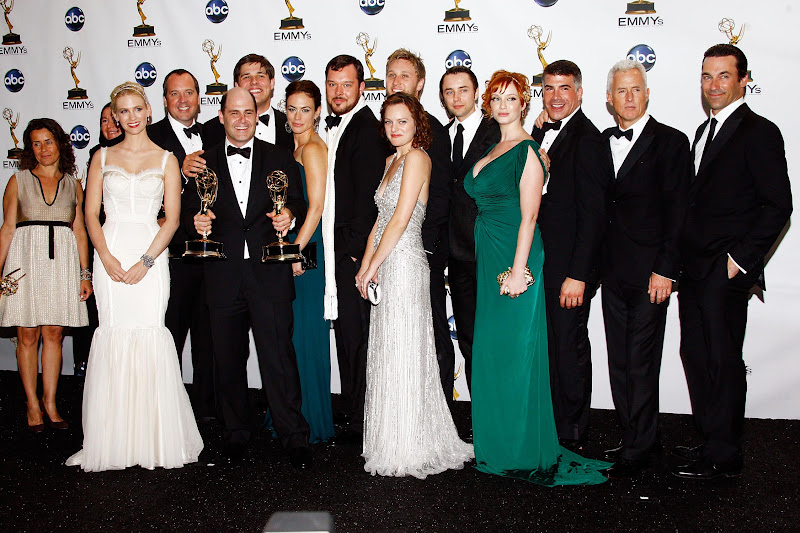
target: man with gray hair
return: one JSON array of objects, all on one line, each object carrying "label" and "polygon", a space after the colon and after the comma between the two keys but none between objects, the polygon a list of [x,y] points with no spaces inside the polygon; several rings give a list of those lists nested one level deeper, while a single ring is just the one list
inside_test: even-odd
[{"label": "man with gray hair", "polygon": [[607,198],[607,224],[602,256],[602,303],[606,336],[611,391],[622,432],[621,446],[605,452],[616,463],[605,473],[612,478],[635,477],[652,470],[661,460],[661,447],[658,426],[659,400],[659,375],[667,311],[673,283],[678,279],[680,269],[679,238],[687,206],[688,190],[692,173],[688,137],[679,131],[656,121],[647,111],[649,96],[645,69],[638,61],[622,60],[609,70],[607,86],[607,101],[613,107],[619,126],[604,131],[606,155],[613,165],[615,178],[609,186]]}]

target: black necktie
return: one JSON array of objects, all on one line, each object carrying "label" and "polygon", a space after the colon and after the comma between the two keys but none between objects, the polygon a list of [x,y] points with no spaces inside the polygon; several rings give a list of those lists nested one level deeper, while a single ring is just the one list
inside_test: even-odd
[{"label": "black necktie", "polygon": [[191,139],[192,135],[201,135],[200,126],[198,123],[196,123],[190,127],[186,128],[183,129],[184,132],[187,137],[187,138]]},{"label": "black necktie", "polygon": [[560,121],[548,122],[544,122],[542,127],[542,131],[546,133],[547,131],[552,130],[559,131],[562,124],[562,121],[558,120]]},{"label": "black necktie", "polygon": [[230,145],[229,145],[226,152],[228,157],[237,154],[249,160],[251,153],[251,147],[240,148]]},{"label": "black necktie", "polygon": [[618,139],[625,137],[628,141],[632,141],[633,133],[633,129],[630,129],[623,131],[618,127],[611,131],[611,135]]},{"label": "black necktie", "polygon": [[463,152],[464,140],[463,136],[464,128],[461,123],[457,124],[456,132],[453,143],[452,154],[452,158],[455,168],[459,168],[463,161]]},{"label": "black necktie", "polygon": [[709,131],[704,147],[702,156],[701,161],[706,158],[708,152],[714,136],[717,123],[718,122],[716,118],[710,118],[710,127]]},{"label": "black necktie", "polygon": [[325,118],[326,128],[327,130],[331,129],[340,125],[342,118],[341,116],[330,115]]},{"label": "black necktie", "polygon": [[269,121],[270,117],[268,114],[264,114],[264,115],[259,116],[259,121],[265,125],[265,126],[269,126]]}]

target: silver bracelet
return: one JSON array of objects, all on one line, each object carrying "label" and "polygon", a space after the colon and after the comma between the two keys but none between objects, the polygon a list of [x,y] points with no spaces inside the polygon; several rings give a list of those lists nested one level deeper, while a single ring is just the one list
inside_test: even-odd
[{"label": "silver bracelet", "polygon": [[143,265],[148,269],[149,269],[154,265],[155,261],[155,259],[151,256],[145,254],[140,257],[143,263]]},{"label": "silver bracelet", "polygon": [[92,273],[88,268],[84,268],[80,270],[80,280],[82,281],[86,280],[88,281],[92,281]]}]

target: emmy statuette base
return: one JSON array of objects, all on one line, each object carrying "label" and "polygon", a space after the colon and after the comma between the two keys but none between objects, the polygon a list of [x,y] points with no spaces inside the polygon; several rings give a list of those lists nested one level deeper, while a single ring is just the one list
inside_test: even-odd
[{"label": "emmy statuette base", "polygon": [[469,10],[461,8],[447,10],[445,13],[444,21],[447,22],[467,21],[471,20],[470,14]]},{"label": "emmy statuette base", "polygon": [[145,25],[144,24],[134,27],[133,33],[133,37],[137,37],[156,36],[155,32],[154,27],[150,25]]},{"label": "emmy statuette base", "polygon": [[225,93],[228,89],[227,84],[219,83],[206,84],[206,95],[220,95]]},{"label": "emmy statuette base", "polygon": [[9,149],[7,159],[20,159],[23,152],[23,150],[18,148]]},{"label": "emmy statuette base", "polygon": [[535,75],[532,78],[531,86],[534,87],[541,87],[543,83],[543,73]]},{"label": "emmy statuette base", "polygon": [[68,90],[68,100],[88,99],[87,91],[81,88],[76,88]]},{"label": "emmy statuette base", "polygon": [[365,84],[365,90],[370,91],[385,91],[384,80],[375,78],[369,78],[364,80]]},{"label": "emmy statuette base", "polygon": [[300,251],[299,245],[285,242],[275,242],[262,248],[262,257],[261,261],[264,263],[295,263],[303,261],[303,257]]},{"label": "emmy statuette base", "polygon": [[185,251],[181,257],[188,258],[224,259],[227,259],[223,252],[223,243],[213,241],[206,239],[197,239],[199,240],[185,242]]},{"label": "emmy statuette base", "polygon": [[627,7],[626,14],[652,14],[656,13],[655,9],[654,2],[644,1],[637,1],[635,2],[628,2]]},{"label": "emmy statuette base", "polygon": [[2,45],[10,45],[21,44],[21,40],[20,35],[14,33],[10,33],[3,36]]},{"label": "emmy statuette base", "polygon": [[281,20],[280,29],[283,30],[296,29],[300,29],[304,28],[303,22],[302,18],[294,17],[289,17]]}]

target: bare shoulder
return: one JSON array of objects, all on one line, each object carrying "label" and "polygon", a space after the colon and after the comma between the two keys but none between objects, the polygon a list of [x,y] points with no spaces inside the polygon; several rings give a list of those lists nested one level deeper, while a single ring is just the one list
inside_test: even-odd
[{"label": "bare shoulder", "polygon": [[327,147],[320,137],[316,136],[317,137],[311,139],[303,148],[303,157],[318,158],[327,158]]},{"label": "bare shoulder", "polygon": [[406,156],[406,163],[417,164],[426,164],[430,165],[430,157],[424,150],[418,149],[412,149]]}]

